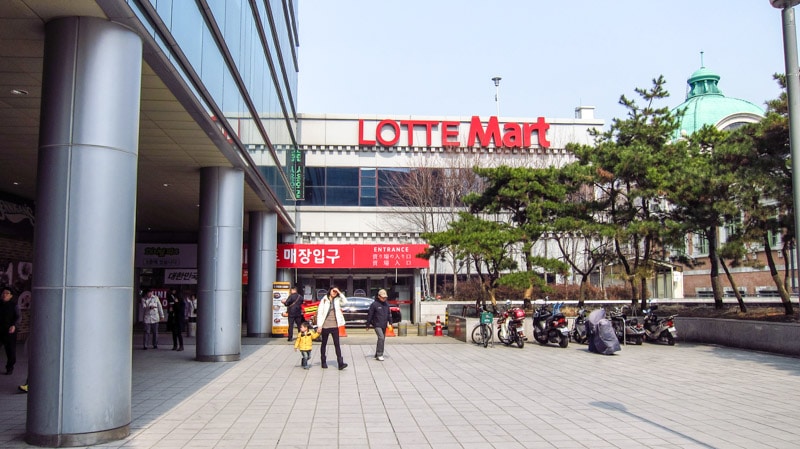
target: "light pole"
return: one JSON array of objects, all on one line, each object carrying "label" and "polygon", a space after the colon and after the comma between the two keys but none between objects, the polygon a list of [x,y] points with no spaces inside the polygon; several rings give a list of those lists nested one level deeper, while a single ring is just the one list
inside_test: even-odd
[{"label": "light pole", "polygon": [[[800,155],[798,155],[797,147],[800,143],[800,85],[800,75],[798,66],[797,43],[795,17],[793,7],[800,4],[800,0],[769,0],[772,6],[782,10],[783,37],[788,104],[790,141],[790,153],[792,161],[792,185],[794,209],[795,242],[800,232]],[[800,251],[800,245],[795,245],[797,250]],[[798,253],[792,254],[799,259]]]},{"label": "light pole", "polygon": [[[496,104],[496,113],[499,121],[500,110],[499,101],[499,84],[502,78],[500,76],[496,76],[492,78],[492,80],[496,88],[495,100]],[[800,2],[800,0],[797,1]]]}]

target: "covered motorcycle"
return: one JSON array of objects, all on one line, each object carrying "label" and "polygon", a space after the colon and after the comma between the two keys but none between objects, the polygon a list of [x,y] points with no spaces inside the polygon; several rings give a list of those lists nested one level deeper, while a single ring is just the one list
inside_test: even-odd
[{"label": "covered motorcycle", "polygon": [[621,350],[620,344],[611,321],[605,318],[606,313],[604,308],[600,308],[590,313],[586,321],[586,331],[589,344],[589,351],[601,354],[610,355]]}]

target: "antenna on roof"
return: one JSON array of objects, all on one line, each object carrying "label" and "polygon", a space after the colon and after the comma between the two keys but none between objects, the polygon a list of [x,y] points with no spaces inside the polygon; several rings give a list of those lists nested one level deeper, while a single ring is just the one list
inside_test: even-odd
[{"label": "antenna on roof", "polygon": [[704,51],[700,51],[701,63],[701,68],[704,68]]}]

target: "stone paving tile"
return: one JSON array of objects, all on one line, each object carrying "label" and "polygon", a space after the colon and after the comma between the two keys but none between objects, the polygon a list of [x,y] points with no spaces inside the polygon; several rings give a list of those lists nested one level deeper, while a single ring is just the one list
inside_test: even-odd
[{"label": "stone paving tile", "polygon": [[[795,422],[800,393],[800,359],[712,346],[681,344],[672,347],[655,345],[627,346],[615,356],[590,355],[584,346],[571,344],[568,348],[527,344],[523,349],[500,346],[482,348],[444,337],[389,337],[384,362],[374,361],[374,334],[349,330],[342,344],[348,369],[319,368],[319,346],[314,346],[312,369],[300,369],[298,355],[285,339],[243,339],[242,356],[239,362],[202,363],[193,361],[195,346],[180,354],[167,350],[149,351],[133,350],[133,383],[131,435],[126,439],[94,447],[111,448],[382,448],[604,448],[796,448],[800,430]],[[13,376],[0,376],[0,448],[24,448],[26,395],[16,393],[16,386],[24,380],[24,359]]]}]

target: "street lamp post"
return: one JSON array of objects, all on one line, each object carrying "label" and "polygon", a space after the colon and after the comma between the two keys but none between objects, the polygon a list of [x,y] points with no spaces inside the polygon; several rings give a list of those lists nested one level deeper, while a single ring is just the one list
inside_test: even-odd
[{"label": "street lamp post", "polygon": [[[795,241],[800,233],[800,156],[797,147],[800,143],[800,75],[798,65],[797,43],[795,17],[793,7],[800,4],[800,0],[769,0],[772,6],[782,10],[783,36],[789,120],[790,144],[790,153],[792,161],[792,184],[794,209]],[[800,260],[800,253],[795,253],[794,256]],[[795,245],[798,252],[800,251],[800,245]]]},{"label": "street lamp post", "polygon": [[500,113],[499,98],[499,85],[501,79],[503,79],[499,76],[496,76],[492,78],[492,80],[496,88],[495,100],[496,104],[496,113],[499,120]]}]

